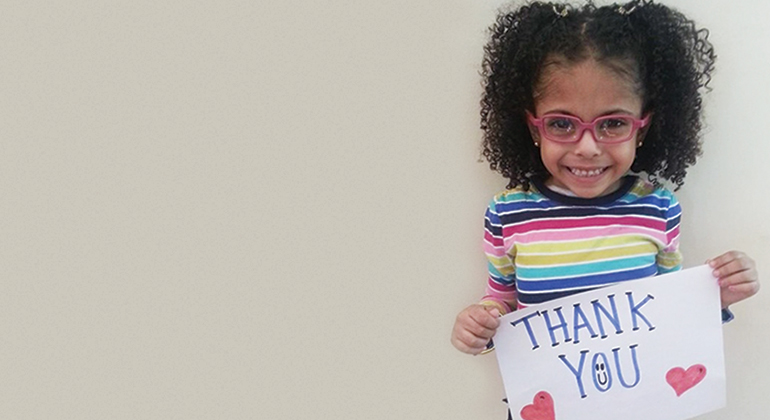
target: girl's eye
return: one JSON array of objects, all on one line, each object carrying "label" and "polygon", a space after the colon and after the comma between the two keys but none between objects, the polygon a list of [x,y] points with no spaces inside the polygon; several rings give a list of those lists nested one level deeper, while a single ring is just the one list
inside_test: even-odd
[{"label": "girl's eye", "polygon": [[571,119],[565,118],[554,117],[546,119],[546,126],[549,132],[556,133],[566,133],[574,131],[574,127],[575,125]]},{"label": "girl's eye", "polygon": [[600,121],[598,125],[598,129],[604,132],[612,133],[621,132],[627,131],[630,126],[628,119],[622,118],[609,118]]}]

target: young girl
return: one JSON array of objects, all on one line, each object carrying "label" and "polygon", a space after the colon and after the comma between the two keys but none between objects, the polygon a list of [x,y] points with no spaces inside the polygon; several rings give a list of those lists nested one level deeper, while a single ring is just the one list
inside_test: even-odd
[{"label": "young girl", "polygon": [[[492,168],[509,179],[508,190],[494,197],[488,208],[485,223],[485,251],[489,259],[488,291],[480,303],[465,308],[457,317],[450,341],[462,352],[477,354],[484,350],[498,326],[498,316],[521,307],[623,281],[642,278],[681,269],[679,242],[680,206],[673,194],[659,183],[667,179],[679,189],[689,168],[700,153],[701,90],[707,86],[716,56],[704,30],[697,30],[692,22],[675,10],[646,0],[626,4],[597,7],[590,3],[578,8],[563,4],[534,2],[499,16],[491,31],[484,62],[485,93],[482,100],[483,153]],[[732,251],[708,260],[721,287],[723,321],[730,317],[728,306],[756,294],[759,287],[754,261],[743,253]],[[633,173],[645,173],[644,179]]]}]

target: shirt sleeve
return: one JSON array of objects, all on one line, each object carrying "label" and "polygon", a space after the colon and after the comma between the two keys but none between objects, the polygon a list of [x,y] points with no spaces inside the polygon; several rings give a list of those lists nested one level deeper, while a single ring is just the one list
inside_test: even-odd
[{"label": "shirt sleeve", "polygon": [[658,271],[658,274],[662,274],[681,270],[683,258],[679,249],[680,227],[681,215],[682,211],[678,201],[672,193],[668,192],[669,203],[665,210],[666,225],[665,240],[665,244],[659,251],[656,259]]},{"label": "shirt sleeve", "polygon": [[488,277],[486,295],[481,299],[481,304],[498,308],[501,314],[509,313],[516,308],[516,298],[515,271],[512,251],[506,250],[503,228],[500,215],[497,211],[496,201],[492,200],[485,215],[484,250],[488,260]]},{"label": "shirt sleeve", "polygon": [[725,308],[721,310],[721,316],[723,325],[724,324],[730,322],[734,319],[734,315],[733,314],[728,308]]}]

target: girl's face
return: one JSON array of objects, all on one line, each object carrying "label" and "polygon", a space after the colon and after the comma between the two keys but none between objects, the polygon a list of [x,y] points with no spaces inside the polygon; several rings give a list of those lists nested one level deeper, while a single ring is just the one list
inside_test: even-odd
[{"label": "girl's face", "polygon": [[[535,101],[535,116],[540,118],[548,114],[564,114],[577,117],[589,123],[598,117],[613,114],[622,114],[642,118],[642,99],[631,81],[614,70],[590,58],[574,65],[552,65],[544,71]],[[539,143],[541,158],[551,176],[545,184],[567,189],[579,197],[592,198],[608,194],[616,190],[622,183],[621,179],[629,170],[634,160],[636,149],[646,130],[642,129],[629,141],[614,144],[596,143],[591,130],[586,130],[576,143],[558,143],[541,137],[536,127],[530,126],[533,139]]]}]

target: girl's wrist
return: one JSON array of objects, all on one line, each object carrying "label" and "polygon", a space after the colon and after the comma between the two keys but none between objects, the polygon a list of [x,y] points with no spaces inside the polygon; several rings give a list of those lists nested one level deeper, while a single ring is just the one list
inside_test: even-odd
[{"label": "girl's wrist", "polygon": [[510,311],[507,306],[508,305],[505,305],[500,302],[492,300],[482,300],[482,301],[478,303],[488,309],[493,309],[491,308],[498,309],[498,310],[501,316],[509,312],[511,312]]}]

